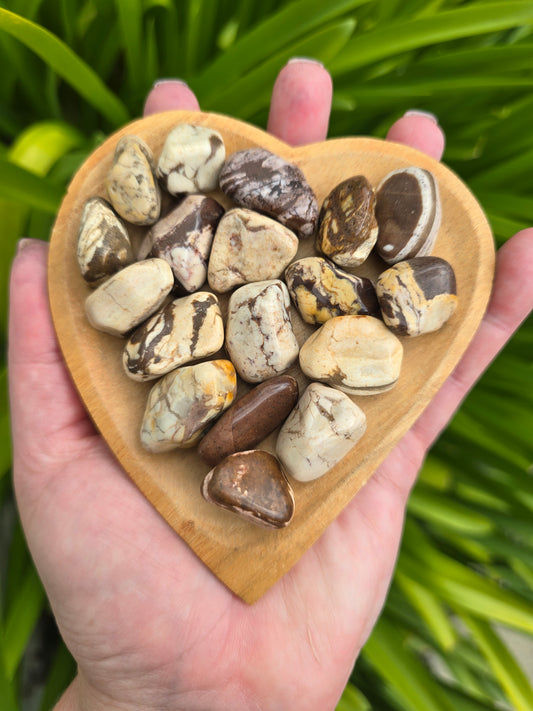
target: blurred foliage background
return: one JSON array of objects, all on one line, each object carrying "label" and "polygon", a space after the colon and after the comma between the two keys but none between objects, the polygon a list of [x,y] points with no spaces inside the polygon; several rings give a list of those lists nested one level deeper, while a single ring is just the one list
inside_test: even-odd
[{"label": "blurred foliage background", "polygon": [[[46,239],[68,180],[87,155],[113,130],[141,113],[146,93],[158,77],[181,77],[194,89],[204,110],[228,113],[264,128],[274,76],[291,56],[310,56],[321,60],[333,75],[335,90],[330,135],[384,135],[391,123],[408,109],[416,107],[437,114],[448,138],[444,159],[474,191],[491,221],[496,241],[500,244],[521,228],[533,225],[533,2],[527,0],[219,0],[0,0],[0,300],[0,333],[5,353],[8,274],[17,239],[23,235]],[[360,657],[337,711],[532,711],[533,691],[526,670],[532,659],[518,654],[508,640],[533,641],[533,322],[528,320],[480,381],[431,452],[411,498],[398,567],[383,614]],[[0,378],[0,708],[4,711],[49,710],[75,673],[74,662],[59,638],[18,521],[10,474],[10,439],[5,360],[2,355]]]}]

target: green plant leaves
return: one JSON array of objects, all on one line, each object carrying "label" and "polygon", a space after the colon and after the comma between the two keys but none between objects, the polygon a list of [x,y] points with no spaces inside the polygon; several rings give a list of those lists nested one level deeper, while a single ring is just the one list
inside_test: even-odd
[{"label": "green plant leaves", "polygon": [[10,34],[28,47],[40,57],[82,96],[115,126],[128,122],[129,115],[125,106],[105,85],[97,74],[74,53],[65,43],[48,31],[36,24],[0,7],[0,29]]},{"label": "green plant leaves", "polygon": [[533,7],[528,0],[519,2],[508,2],[480,3],[453,10],[440,12],[428,17],[419,17],[396,23],[392,22],[383,28],[378,28],[362,36],[358,35],[352,40],[342,53],[332,64],[331,69],[334,75],[339,75],[404,52],[439,43],[501,30],[527,23],[533,23]]}]

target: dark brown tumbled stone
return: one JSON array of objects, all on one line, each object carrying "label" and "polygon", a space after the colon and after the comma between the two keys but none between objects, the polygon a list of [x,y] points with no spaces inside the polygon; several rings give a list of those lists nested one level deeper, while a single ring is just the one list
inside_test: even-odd
[{"label": "dark brown tumbled stone", "polygon": [[204,479],[202,486],[202,494],[205,499],[254,523],[271,528],[282,528],[288,525],[294,515],[294,496],[291,487],[276,458],[268,452],[260,450],[250,450],[230,455],[208,473]]},{"label": "dark brown tumbled stone", "polygon": [[378,230],[375,214],[375,193],[365,176],[358,175],[341,182],[327,195],[320,212],[317,239],[317,249],[341,267],[354,267],[364,263],[376,242]]},{"label": "dark brown tumbled stone", "polygon": [[229,455],[235,452],[252,449],[278,427],[289,414],[298,400],[298,383],[292,376],[282,375],[270,379],[255,387],[234,403],[203,438],[198,447],[198,455],[211,466],[216,465]]},{"label": "dark brown tumbled stone", "polygon": [[315,232],[318,216],[318,204],[314,193],[300,168],[263,148],[250,148],[232,154],[228,159],[220,174],[219,181],[221,190],[232,199],[236,205],[260,212],[272,217],[302,237],[310,236]]},{"label": "dark brown tumbled stone", "polygon": [[457,307],[456,284],[455,274],[452,267],[446,260],[436,257],[419,257],[397,263],[381,274],[376,283],[376,288],[384,321],[390,330],[398,335],[407,336],[415,336],[436,331],[442,327],[454,313]]}]

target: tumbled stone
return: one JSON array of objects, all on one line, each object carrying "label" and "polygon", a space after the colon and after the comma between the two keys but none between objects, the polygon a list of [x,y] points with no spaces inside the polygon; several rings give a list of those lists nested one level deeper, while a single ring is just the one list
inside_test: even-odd
[{"label": "tumbled stone", "polygon": [[297,252],[299,241],[295,234],[275,220],[248,209],[236,208],[227,212],[220,221],[213,241],[208,268],[208,283],[215,292],[224,293],[239,285],[278,278]]},{"label": "tumbled stone", "polygon": [[197,451],[199,456],[213,467],[230,454],[241,451],[253,449],[282,423],[295,405],[298,398],[298,383],[292,376],[282,375],[270,379],[253,388],[230,407],[214,425],[200,442]]},{"label": "tumbled stone", "polygon": [[130,238],[124,225],[107,202],[101,198],[93,198],[88,200],[83,209],[77,243],[77,258],[81,273],[86,282],[91,286],[96,286],[113,274],[132,263],[134,259]]},{"label": "tumbled stone", "polygon": [[163,452],[178,448],[187,448],[196,444],[213,420],[232,404],[237,391],[237,380],[234,367],[229,360],[212,360],[182,367],[170,372],[155,383],[149,394],[141,428],[141,443],[150,452]]},{"label": "tumbled stone", "polygon": [[393,332],[399,335],[415,336],[436,331],[442,327],[454,313],[457,306],[456,281],[453,269],[447,261],[441,258],[428,256],[415,258],[397,263],[381,274],[375,284],[384,321]]},{"label": "tumbled stone", "polygon": [[121,138],[116,147],[114,155],[112,167],[106,179],[106,184],[109,200],[118,214],[124,219],[133,224],[142,225],[151,225],[160,217],[161,203],[160,190],[154,174],[152,152],[146,143],[138,137],[133,135],[126,135]]},{"label": "tumbled stone", "polygon": [[289,525],[294,513],[294,494],[276,458],[268,452],[259,450],[251,450],[230,455],[207,474],[202,484],[202,494],[205,499],[254,523],[271,528],[279,529]]},{"label": "tumbled stone", "polygon": [[300,365],[303,371],[310,379],[323,382],[350,394],[367,395],[383,392],[392,388],[397,381],[400,373],[403,353],[402,343],[385,325],[382,321],[371,316],[348,315],[331,318],[309,337],[300,350]]},{"label": "tumbled stone", "polygon": [[366,429],[366,415],[345,393],[320,383],[311,383],[303,393],[297,405],[281,427],[276,444],[276,452],[286,472],[296,480],[304,482],[315,480],[330,471],[353,447],[362,437]]},{"label": "tumbled stone", "polygon": [[258,211],[276,219],[301,237],[311,236],[315,232],[318,216],[318,206],[315,195],[301,170],[295,165],[263,148],[250,148],[236,152],[230,156],[220,174],[220,187],[224,193],[230,197],[236,205]]},{"label": "tumbled stone", "polygon": [[282,373],[287,370],[298,357],[298,345],[290,319],[290,298],[286,285],[279,280],[252,283],[242,286],[233,293],[229,301],[226,331],[226,347],[238,373],[246,382],[257,383]]},{"label": "tumbled stone", "polygon": [[165,141],[157,166],[157,175],[164,187],[170,194],[175,195],[214,191],[218,186],[219,174],[225,160],[225,148],[222,136],[216,131],[204,126],[185,124],[180,124],[170,131]]},{"label": "tumbled stone", "polygon": [[151,255],[167,260],[177,281],[188,293],[198,290],[205,282],[207,277],[207,265],[214,235],[220,219],[224,213],[224,208],[211,197],[199,195],[190,195],[185,198],[150,229]]},{"label": "tumbled stone", "polygon": [[378,226],[375,215],[375,193],[365,176],[359,175],[343,181],[332,190],[325,199],[320,212],[316,248],[341,267],[357,267],[366,260],[375,244],[378,233]]},{"label": "tumbled stone", "polygon": [[285,270],[285,279],[291,298],[305,322],[312,324],[321,324],[335,316],[354,314],[380,316],[380,310],[374,287],[370,279],[353,275],[343,271],[327,260],[320,257],[305,257],[294,262]]},{"label": "tumbled stone", "polygon": [[431,254],[441,223],[441,205],[437,183],[432,173],[417,166],[393,171],[386,176],[377,189],[376,213],[379,229],[376,247],[379,254],[386,263],[391,264],[414,257]]},{"label": "tumbled stone", "polygon": [[149,259],[130,265],[112,276],[87,297],[85,304],[87,317],[94,328],[117,336],[124,335],[148,318],[161,306],[174,285],[174,278],[169,265],[162,259]]},{"label": "tumbled stone", "polygon": [[217,297],[209,292],[197,292],[196,294],[174,300],[147,321],[139,326],[130,336],[123,353],[123,362],[126,374],[134,380],[142,381],[153,379],[189,362],[215,354],[222,347],[224,340],[224,327]]}]

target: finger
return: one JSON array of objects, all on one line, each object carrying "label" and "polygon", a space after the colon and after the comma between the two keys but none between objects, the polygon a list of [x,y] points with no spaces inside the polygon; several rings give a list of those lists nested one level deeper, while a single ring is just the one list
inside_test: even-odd
[{"label": "finger", "polygon": [[441,159],[444,151],[445,143],[445,138],[444,133],[438,124],[436,117],[428,113],[417,111],[408,111],[405,115],[394,123],[391,127],[386,137],[390,141],[404,144],[418,149],[429,155],[437,160]]},{"label": "finger", "polygon": [[413,431],[427,449],[444,427],[464,397],[515,331],[533,309],[533,227],[518,233],[501,247],[498,253],[492,295],[487,311],[475,336],[457,367],[415,425]]},{"label": "finger", "polygon": [[38,240],[22,240],[12,266],[10,284],[9,346],[8,356],[9,362],[11,408],[14,443],[20,443],[21,450],[33,447],[32,443],[41,441],[48,445],[54,432],[62,431],[75,437],[93,432],[64,363],[57,341],[48,305],[47,280],[47,244]]},{"label": "finger", "polygon": [[170,79],[157,81],[147,96],[144,107],[143,114],[145,116],[160,112],[171,110],[199,110],[199,104],[195,95],[185,82],[179,80]]},{"label": "finger", "polygon": [[267,129],[272,134],[292,145],[301,145],[324,140],[327,136],[332,98],[332,83],[331,76],[321,63],[314,60],[303,58],[295,58],[282,68],[275,82],[272,93]]}]

